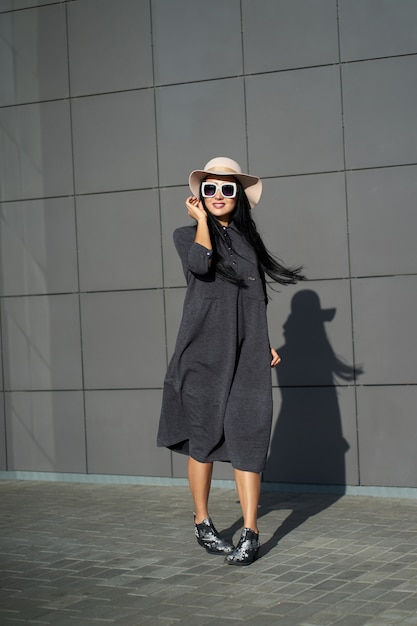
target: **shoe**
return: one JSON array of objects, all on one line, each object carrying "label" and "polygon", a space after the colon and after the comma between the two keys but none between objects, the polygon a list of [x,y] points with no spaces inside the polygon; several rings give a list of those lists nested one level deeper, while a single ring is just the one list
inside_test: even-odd
[{"label": "shoe", "polygon": [[232,565],[243,566],[250,565],[257,558],[260,547],[259,534],[248,528],[243,528],[239,541],[235,549],[225,557],[225,563]]},{"label": "shoe", "polygon": [[222,538],[214,526],[210,517],[205,519],[199,524],[194,523],[195,529],[195,535],[199,544],[206,549],[207,552],[211,554],[229,554],[235,549],[233,544]]}]

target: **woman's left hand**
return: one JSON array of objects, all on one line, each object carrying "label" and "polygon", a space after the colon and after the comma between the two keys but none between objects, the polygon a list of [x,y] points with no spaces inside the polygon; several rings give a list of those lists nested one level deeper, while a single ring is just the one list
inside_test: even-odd
[{"label": "woman's left hand", "polygon": [[271,367],[275,367],[280,363],[281,359],[277,352],[274,348],[271,348],[272,361],[271,362]]}]

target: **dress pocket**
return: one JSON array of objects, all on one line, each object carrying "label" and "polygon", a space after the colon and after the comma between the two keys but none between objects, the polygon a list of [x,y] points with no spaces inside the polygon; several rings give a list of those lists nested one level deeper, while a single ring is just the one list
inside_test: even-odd
[{"label": "dress pocket", "polygon": [[250,299],[254,300],[258,300],[265,301],[265,296],[262,281],[259,276],[248,275],[245,280],[245,286],[243,290],[244,296]]}]

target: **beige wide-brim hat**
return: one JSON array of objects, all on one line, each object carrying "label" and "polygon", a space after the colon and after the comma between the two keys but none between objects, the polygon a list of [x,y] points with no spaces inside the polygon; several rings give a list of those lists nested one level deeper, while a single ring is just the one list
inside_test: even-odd
[{"label": "beige wide-brim hat", "polygon": [[249,202],[251,208],[255,207],[259,201],[262,193],[262,182],[259,177],[253,176],[248,174],[242,173],[240,165],[235,161],[227,157],[215,157],[206,164],[203,170],[196,170],[192,171],[189,177],[189,186],[193,195],[199,198],[200,188],[201,182],[209,175],[228,176],[232,176],[238,180],[242,185]]}]

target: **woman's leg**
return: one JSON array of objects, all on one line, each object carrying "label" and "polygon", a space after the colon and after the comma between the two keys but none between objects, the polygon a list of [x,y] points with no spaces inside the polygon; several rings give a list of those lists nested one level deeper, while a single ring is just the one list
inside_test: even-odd
[{"label": "woman's leg", "polygon": [[208,502],[211,484],[213,467],[213,463],[201,463],[190,457],[189,456],[188,467],[188,476],[190,488],[194,504],[195,516],[195,535],[198,543],[203,547],[211,554],[221,554],[226,555],[231,553],[234,549],[233,544],[220,536],[209,516],[208,507]]},{"label": "woman's leg", "polygon": [[189,456],[188,463],[188,478],[190,489],[194,503],[195,521],[196,524],[200,524],[205,519],[209,517],[208,508],[208,502],[211,484],[213,467],[213,463],[201,463]]},{"label": "woman's leg", "polygon": [[236,485],[242,511],[244,527],[253,530],[256,534],[258,533],[257,518],[258,509],[260,494],[261,477],[260,473],[251,472],[234,469],[234,473]]},{"label": "woman's leg", "polygon": [[260,494],[260,487],[261,477],[259,473],[245,471],[234,469],[234,475],[243,517],[243,522],[244,526],[238,543],[235,549],[225,557],[225,562],[230,565],[236,565],[240,566],[249,565],[257,558],[260,549],[259,534],[257,524],[257,516]]}]

